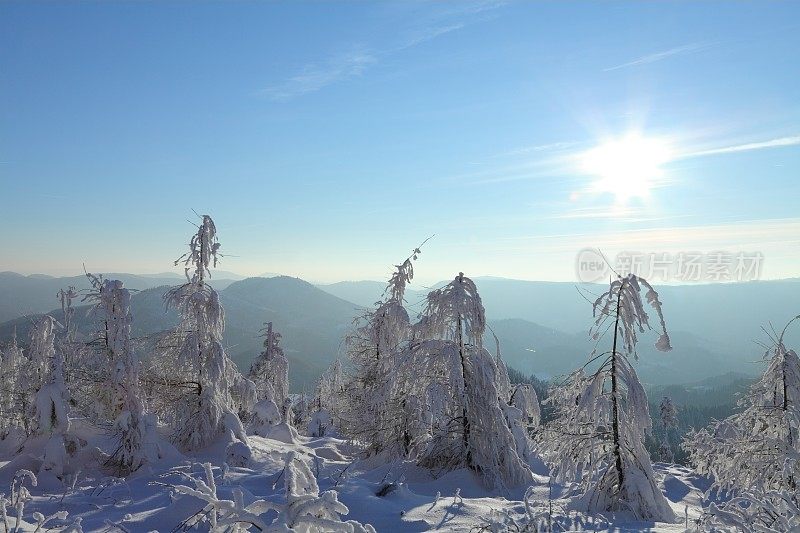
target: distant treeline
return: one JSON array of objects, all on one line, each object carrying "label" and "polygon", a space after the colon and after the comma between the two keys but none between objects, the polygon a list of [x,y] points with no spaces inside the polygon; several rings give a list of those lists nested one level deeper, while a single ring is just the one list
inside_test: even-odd
[{"label": "distant treeline", "polygon": [[[678,415],[678,428],[670,431],[669,441],[672,445],[676,464],[687,464],[686,454],[680,447],[680,443],[690,429],[699,429],[707,426],[714,419],[721,420],[733,414],[737,409],[738,397],[753,383],[752,379],[731,374],[709,379],[697,384],[673,385],[650,387],[648,391],[650,413],[653,423],[653,436],[646,438],[646,446],[654,461],[658,460],[658,448],[663,432],[659,418],[659,404],[664,396],[669,396],[677,407]],[[529,383],[534,387],[541,402],[548,398],[548,390],[552,383],[538,378],[534,375],[526,375],[512,368],[508,368],[511,383]],[[541,406],[543,423],[549,421],[552,416],[552,410],[546,403]]]}]

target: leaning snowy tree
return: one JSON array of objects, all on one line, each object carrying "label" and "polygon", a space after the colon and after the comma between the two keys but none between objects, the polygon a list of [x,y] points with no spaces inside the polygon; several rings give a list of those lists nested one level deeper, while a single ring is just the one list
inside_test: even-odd
[{"label": "leaning snowy tree", "polygon": [[482,341],[486,326],[485,310],[474,282],[460,272],[451,283],[429,293],[422,319],[414,327],[415,337],[399,361],[397,373],[410,397],[419,399],[420,406],[408,406],[425,414],[428,431],[416,448],[417,460],[421,466],[441,471],[465,467],[477,472],[489,487],[515,486],[531,480],[531,472],[517,452],[517,444],[501,407],[500,390],[508,390],[507,374],[499,368],[496,360],[483,346]]},{"label": "leaning snowy tree", "polygon": [[240,421],[235,412],[236,406],[231,395],[234,378],[238,373],[234,364],[228,357],[221,342],[225,323],[224,312],[219,300],[219,295],[206,281],[212,267],[216,267],[220,253],[216,227],[210,216],[204,214],[201,223],[189,243],[189,251],[176,260],[174,264],[184,263],[187,283],[169,290],[164,296],[167,307],[176,309],[180,317],[180,323],[175,332],[171,346],[177,361],[179,378],[167,386],[180,388],[183,392],[179,397],[174,416],[176,428],[174,439],[179,446],[187,450],[200,450],[225,431],[232,431],[235,437],[246,444],[246,438]]},{"label": "leaning snowy tree", "polygon": [[629,511],[641,519],[673,522],[675,515],[657,485],[649,456],[644,445],[645,435],[652,431],[647,396],[628,357],[636,358],[637,334],[651,328],[640,291],[646,290],[645,299],[657,315],[661,328],[656,348],[663,352],[671,349],[658,295],[645,279],[629,274],[611,282],[609,290],[596,299],[593,305],[595,320],[589,335],[599,343],[603,334],[611,328],[613,335],[611,351],[596,355],[596,347],[589,362],[600,361],[599,368],[588,376],[584,367],[570,375],[563,386],[554,388],[549,402],[555,406],[556,418],[538,436],[539,449],[550,464],[557,480],[578,481],[585,487],[581,505],[590,512]]},{"label": "leaning snowy tree", "polygon": [[713,489],[735,495],[733,500],[721,506],[710,506],[705,524],[710,528],[720,524],[730,527],[783,529],[783,524],[792,523],[800,527],[798,481],[800,477],[800,360],[796,352],[786,347],[784,338],[789,325],[800,319],[800,315],[791,320],[780,334],[773,333],[773,344],[766,352],[767,368],[760,378],[740,401],[742,411],[699,431],[690,432],[681,444],[688,453],[690,461],[701,474],[712,476],[715,482]]},{"label": "leaning snowy tree", "polygon": [[674,455],[671,444],[669,440],[669,431],[678,427],[677,410],[670,397],[664,396],[659,407],[659,415],[661,426],[663,433],[659,448],[659,460],[670,463],[674,462]]},{"label": "leaning snowy tree", "polygon": [[101,320],[94,344],[106,360],[103,382],[104,413],[113,421],[113,432],[117,440],[117,447],[105,463],[118,474],[127,475],[137,470],[146,462],[145,439],[148,430],[145,418],[144,402],[139,377],[139,360],[132,345],[131,334],[131,293],[124,286],[122,281],[106,279],[87,273],[92,289],[86,299],[94,303],[93,311]]}]

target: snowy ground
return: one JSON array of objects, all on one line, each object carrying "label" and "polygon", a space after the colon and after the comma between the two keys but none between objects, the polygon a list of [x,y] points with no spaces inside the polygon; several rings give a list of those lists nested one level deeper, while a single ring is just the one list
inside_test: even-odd
[{"label": "snowy ground", "polygon": [[[286,454],[293,450],[306,459],[317,476],[321,490],[337,489],[340,500],[351,509],[347,518],[371,524],[379,531],[478,531],[493,510],[504,510],[521,517],[525,511],[522,499],[525,487],[506,493],[488,494],[469,470],[454,471],[436,478],[429,473],[406,464],[372,466],[363,462],[355,463],[350,459],[354,451],[343,441],[333,438],[310,439],[301,437],[298,444],[290,444],[254,436],[249,438],[254,453],[249,468],[214,468],[221,498],[230,498],[234,487],[244,488],[245,502],[260,498],[283,501],[282,471]],[[125,480],[93,474],[91,458],[84,458],[86,472],[78,472],[73,488],[66,490],[58,479],[40,476],[39,485],[30,489],[34,498],[24,510],[28,520],[34,511],[49,515],[60,510],[68,510],[70,518],[81,517],[84,531],[177,531],[204,506],[200,501],[190,496],[175,496],[169,485],[186,483],[185,473],[202,473],[201,463],[207,461],[220,466],[221,450],[212,450],[188,459],[175,452],[162,462]],[[687,510],[689,519],[698,518],[704,483],[682,467],[657,463],[654,467],[662,479],[664,490],[681,522],[674,524],[637,522],[621,517],[590,517],[563,510],[568,501],[565,487],[552,487],[554,515],[565,529],[632,531],[685,531],[684,514]],[[0,492],[7,492],[14,473],[22,468],[38,471],[38,460],[23,451],[10,461],[0,461]],[[543,512],[548,509],[550,488],[546,477],[537,476],[534,503]],[[375,493],[388,482],[397,484],[389,494],[379,497]]]}]

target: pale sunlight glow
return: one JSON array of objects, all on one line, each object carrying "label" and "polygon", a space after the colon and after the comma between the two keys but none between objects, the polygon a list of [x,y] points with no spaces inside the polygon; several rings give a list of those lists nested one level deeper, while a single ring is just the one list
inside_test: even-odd
[{"label": "pale sunlight glow", "polygon": [[671,152],[667,144],[661,140],[645,138],[637,134],[630,134],[622,138],[607,141],[584,153],[579,160],[582,171],[597,178],[591,185],[591,191],[614,194],[619,204],[635,197],[643,198],[648,196],[652,188],[663,173],[662,166],[670,160]]}]

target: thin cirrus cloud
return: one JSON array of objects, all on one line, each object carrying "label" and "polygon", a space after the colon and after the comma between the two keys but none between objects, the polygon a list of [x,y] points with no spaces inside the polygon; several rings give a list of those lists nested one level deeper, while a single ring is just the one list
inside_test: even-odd
[{"label": "thin cirrus cloud", "polygon": [[[726,250],[774,251],[785,250],[786,245],[800,243],[800,219],[795,218],[774,219],[749,220],[712,224],[677,226],[657,228],[627,229],[571,234],[518,236],[499,240],[512,247],[525,246],[520,243],[536,243],[536,249],[542,251],[570,251],[577,250],[589,243],[596,247],[611,251],[640,249],[655,251]],[[521,244],[510,244],[516,242]]]},{"label": "thin cirrus cloud", "polygon": [[490,0],[469,3],[446,9],[429,17],[424,23],[408,29],[398,37],[398,43],[391,47],[381,48],[366,46],[358,46],[355,50],[333,56],[322,62],[305,64],[295,75],[262,89],[259,93],[276,102],[284,102],[322,89],[333,84],[362,75],[369,68],[375,65],[383,58],[409,49],[463,28],[473,23],[483,20],[484,13],[503,7],[506,3]]},{"label": "thin cirrus cloud", "polygon": [[691,151],[681,155],[682,158],[698,157],[715,155],[750,151],[782,147],[796,146],[800,145],[800,135],[781,137],[765,141],[755,142],[725,146],[711,149],[695,151]]},{"label": "thin cirrus cloud", "polygon": [[360,75],[371,65],[375,63],[378,58],[376,53],[366,50],[359,50],[335,56],[321,65],[311,64],[305,65],[299,73],[275,85],[265,88],[262,93],[273,101],[284,102],[311,92],[317,91],[327,86],[342,80]]},{"label": "thin cirrus cloud", "polygon": [[710,47],[709,43],[693,43],[645,55],[633,60],[624,63],[602,69],[605,72],[612,71],[632,67],[653,63],[678,55],[686,54],[698,51]]}]

